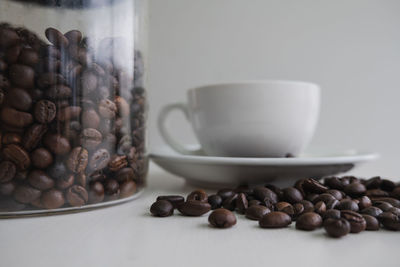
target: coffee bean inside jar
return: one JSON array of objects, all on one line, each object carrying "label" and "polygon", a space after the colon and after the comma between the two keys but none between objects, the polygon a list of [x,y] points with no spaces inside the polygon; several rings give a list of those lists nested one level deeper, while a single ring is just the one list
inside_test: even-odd
[{"label": "coffee bean inside jar", "polygon": [[[123,38],[107,38],[99,41],[98,50],[94,49],[90,40],[82,32],[72,29],[64,33],[51,26],[39,35],[45,36],[47,40],[26,28],[13,26],[6,23],[0,23],[0,137],[1,142],[0,171],[0,201],[3,207],[12,202],[20,203],[16,209],[53,209],[71,206],[74,207],[131,197],[144,185],[148,165],[145,148],[145,119],[146,99],[143,84],[144,69],[142,54],[139,50],[134,51],[134,68],[125,68],[113,54],[114,50]],[[3,210],[13,210],[10,206]]]}]

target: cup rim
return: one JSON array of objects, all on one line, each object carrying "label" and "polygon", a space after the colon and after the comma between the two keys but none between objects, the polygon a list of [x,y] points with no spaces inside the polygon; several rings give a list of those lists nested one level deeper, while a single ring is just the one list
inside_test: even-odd
[{"label": "cup rim", "polygon": [[315,83],[306,81],[294,80],[282,80],[276,79],[278,80],[270,79],[272,80],[265,79],[267,80],[245,80],[235,81],[223,82],[209,83],[194,87],[191,88],[187,91],[195,91],[207,88],[214,87],[218,87],[235,85],[258,84],[276,84],[285,85],[283,84],[292,85],[307,85],[313,87],[317,89],[321,89],[319,85]]}]

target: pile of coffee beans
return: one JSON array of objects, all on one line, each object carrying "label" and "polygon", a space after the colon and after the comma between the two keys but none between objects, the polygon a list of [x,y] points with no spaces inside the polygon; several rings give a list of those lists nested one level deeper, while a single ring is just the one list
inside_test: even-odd
[{"label": "pile of coffee beans", "polygon": [[351,176],[331,177],[325,178],[323,183],[310,178],[298,180],[294,186],[282,189],[270,184],[255,187],[243,186],[221,189],[215,194],[209,195],[203,190],[197,190],[190,193],[186,199],[182,196],[159,196],[156,201],[151,207],[150,211],[153,216],[160,217],[172,216],[176,208],[184,216],[201,216],[213,210],[208,219],[211,226],[219,228],[228,228],[236,224],[236,218],[233,212],[244,215],[247,219],[258,221],[260,228],[284,228],[295,222],[295,228],[299,230],[310,231],[323,227],[329,237],[341,237],[351,233],[358,233],[365,230],[372,231],[378,230],[382,227],[388,230],[400,231],[400,184],[380,177],[375,177],[368,179],[363,179]]},{"label": "pile of coffee beans", "polygon": [[145,91],[143,87],[144,68],[142,54],[135,50],[130,72],[120,63],[125,54],[115,55],[117,39],[107,38],[99,42],[97,51],[93,48],[90,39],[83,36],[79,30],[73,30],[63,33],[54,28],[47,28],[44,33],[48,41],[42,40],[33,32],[25,28],[17,27],[2,22],[0,29],[0,211],[14,211],[26,209],[52,209],[70,206],[79,206],[130,197],[144,184],[147,171],[148,161],[145,150]]}]

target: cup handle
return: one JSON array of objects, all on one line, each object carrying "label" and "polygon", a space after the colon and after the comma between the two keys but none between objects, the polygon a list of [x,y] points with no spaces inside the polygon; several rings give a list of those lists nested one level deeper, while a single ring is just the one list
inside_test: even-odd
[{"label": "cup handle", "polygon": [[183,112],[187,120],[189,121],[189,111],[188,106],[184,103],[173,103],[175,104],[170,104],[162,108],[159,114],[158,119],[158,127],[162,137],[169,146],[179,153],[186,155],[205,155],[203,150],[201,149],[200,145],[197,145],[197,148],[194,148],[193,145],[182,144],[172,137],[168,131],[166,125],[166,120],[170,112],[175,110],[179,110]]}]

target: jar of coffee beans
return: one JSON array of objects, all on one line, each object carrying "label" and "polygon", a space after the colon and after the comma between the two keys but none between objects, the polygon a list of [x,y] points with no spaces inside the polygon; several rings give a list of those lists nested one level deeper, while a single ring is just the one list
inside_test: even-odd
[{"label": "jar of coffee beans", "polygon": [[133,199],[145,184],[148,167],[148,159],[146,149],[146,52],[147,0],[1,0],[0,6],[0,215],[59,211],[97,207]]}]

